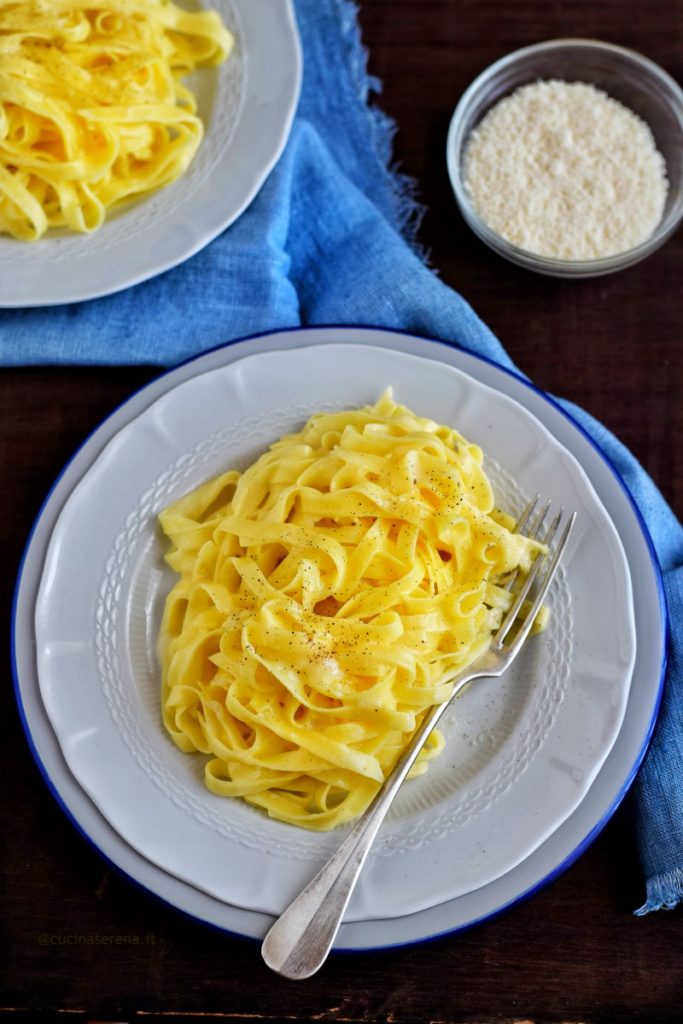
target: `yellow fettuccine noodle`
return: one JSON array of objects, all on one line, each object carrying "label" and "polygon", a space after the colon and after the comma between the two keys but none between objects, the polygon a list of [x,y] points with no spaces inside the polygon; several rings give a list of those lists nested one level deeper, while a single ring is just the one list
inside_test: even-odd
[{"label": "yellow fettuccine noodle", "polygon": [[[280,820],[313,829],[328,829],[352,819],[367,807],[429,707],[449,697],[451,678],[485,650],[512,598],[500,583],[515,568],[525,574],[541,546],[511,531],[511,517],[494,510],[492,488],[482,467],[482,452],[454,431],[395,404],[388,390],[375,405],[358,410],[314,415],[300,433],[283,437],[243,473],[232,470],[200,487],[160,514],[161,527],[173,545],[166,559],[180,577],[167,600],[160,638],[164,724],[180,750],[210,754],[205,770],[206,784],[214,793],[242,797]],[[443,748],[443,737],[435,730],[413,771],[418,775]]]},{"label": "yellow fettuccine noodle", "polygon": [[204,133],[193,94],[180,80],[199,66],[216,65],[230,53],[234,40],[215,11],[185,11],[168,0],[30,0],[26,2],[0,1],[0,232],[28,242],[41,238],[49,228],[67,227],[79,232],[91,232],[102,224],[109,208],[123,200],[157,190],[185,173],[201,142]]}]

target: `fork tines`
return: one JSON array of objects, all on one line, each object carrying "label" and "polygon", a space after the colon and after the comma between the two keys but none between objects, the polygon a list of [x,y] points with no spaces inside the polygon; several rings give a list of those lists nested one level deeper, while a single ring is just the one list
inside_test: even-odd
[{"label": "fork tines", "polygon": [[[543,534],[543,526],[550,510],[551,501],[547,501],[534,517],[540,496],[536,495],[523,512],[517,525],[517,532],[524,532],[530,520],[534,519],[525,535],[543,544],[548,551],[537,556],[492,642],[492,647],[501,651],[504,640],[513,624],[517,619],[521,608],[528,596],[534,583],[538,581],[537,589],[530,608],[513,640],[506,650],[517,649],[523,642],[530,630],[556,572],[576,517],[575,511],[566,515],[564,505]],[[564,520],[564,527],[553,552],[551,546]],[[511,587],[515,577],[511,577],[506,586]]]}]

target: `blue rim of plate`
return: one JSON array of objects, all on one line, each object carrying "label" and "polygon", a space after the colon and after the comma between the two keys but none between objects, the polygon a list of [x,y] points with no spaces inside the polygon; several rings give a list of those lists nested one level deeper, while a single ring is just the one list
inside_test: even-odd
[{"label": "blue rim of plate", "polygon": [[365,324],[336,324],[332,323],[273,329],[257,332],[214,346],[174,365],[135,390],[112,410],[84,439],[61,469],[42,502],[28,536],[21,558],[12,600],[10,654],[14,692],[20,719],[33,758],[49,790],[64,813],[83,838],[119,875],[165,906],[211,929],[255,943],[261,940],[206,920],[174,904],[149,888],[119,865],[95,842],[65,803],[35,744],[22,698],[16,648],[18,606],[26,562],[38,527],[60,482],[76,458],[102,428],[136,397],[182,368],[234,345],[266,337],[327,330],[377,331],[461,351],[468,356],[501,371],[545,401],[558,412],[583,436],[610,471],[630,505],[648,551],[658,595],[661,626],[662,653],[657,691],[648,725],[639,750],[619,790],[602,816],[570,853],[533,885],[482,916],[423,937],[368,947],[345,947],[332,949],[334,954],[369,952],[425,944],[454,933],[464,931],[497,917],[518,903],[530,898],[560,876],[584,853],[611,819],[630,789],[649,747],[659,713],[664,689],[669,631],[669,620],[660,565],[648,527],[626,483],[610,458],[582,425],[553,397],[542,390],[522,374],[459,344],[401,329]]}]

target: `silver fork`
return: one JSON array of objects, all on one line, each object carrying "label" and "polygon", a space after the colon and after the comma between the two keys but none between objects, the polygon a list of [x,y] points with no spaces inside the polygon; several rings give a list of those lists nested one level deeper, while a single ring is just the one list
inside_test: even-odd
[{"label": "silver fork", "polygon": [[[452,695],[449,700],[430,709],[404,752],[382,785],[376,797],[326,864],[282,914],[267,933],[262,946],[262,955],[266,964],[277,973],[294,980],[310,977],[320,968],[328,956],[359,875],[380,826],[392,802],[427,738],[451,702],[474,678],[502,676],[522,648],[555,574],[575,519],[575,513],[566,516],[563,508],[541,538],[549,553],[538,556],[486,652],[454,679]],[[527,535],[539,540],[550,505],[550,501],[537,513],[538,496],[525,509],[517,525],[518,532],[522,532],[533,518]],[[505,640],[536,580],[537,588],[530,607],[514,638],[506,645]],[[549,547],[559,532],[560,538],[552,554]],[[509,589],[514,581],[512,577],[506,584]]]}]

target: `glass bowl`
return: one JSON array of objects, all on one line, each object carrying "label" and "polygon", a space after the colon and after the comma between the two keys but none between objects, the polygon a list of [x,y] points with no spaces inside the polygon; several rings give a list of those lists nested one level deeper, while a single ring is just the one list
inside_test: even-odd
[{"label": "glass bowl", "polygon": [[[463,95],[454,112],[449,128],[447,144],[447,165],[454,193],[463,217],[474,232],[495,251],[512,262],[542,274],[570,278],[584,278],[611,273],[637,263],[661,246],[678,227],[683,217],[683,92],[676,82],[657,65],[633,51],[595,40],[570,38],[544,42],[515,51],[490,66],[476,78]],[[549,79],[585,82],[596,86],[640,116],[651,128],[657,147],[665,160],[669,189],[662,219],[650,238],[629,250],[600,259],[568,260],[541,256],[515,246],[491,229],[475,211],[463,183],[462,172],[463,156],[470,132],[496,103],[523,85]]]}]

